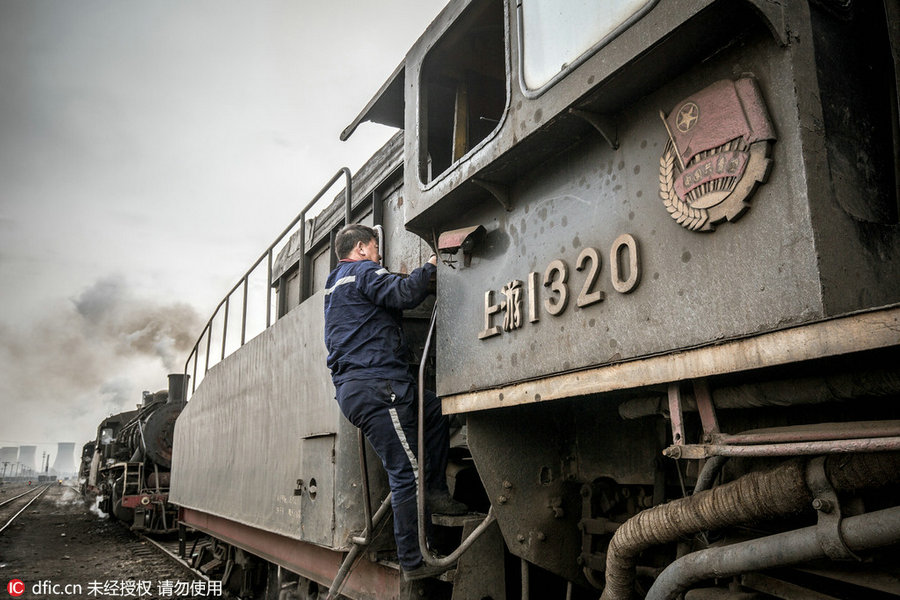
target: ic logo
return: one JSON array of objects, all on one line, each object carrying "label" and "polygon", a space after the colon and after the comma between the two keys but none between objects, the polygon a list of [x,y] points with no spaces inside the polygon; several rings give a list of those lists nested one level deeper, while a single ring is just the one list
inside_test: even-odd
[{"label": "ic logo", "polygon": [[10,596],[17,597],[22,595],[25,589],[25,585],[23,581],[19,579],[13,579],[8,582],[7,590]]}]

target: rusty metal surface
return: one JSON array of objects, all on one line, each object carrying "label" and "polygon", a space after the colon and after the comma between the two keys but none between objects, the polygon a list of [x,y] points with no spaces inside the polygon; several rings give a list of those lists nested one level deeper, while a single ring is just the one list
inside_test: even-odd
[{"label": "rusty metal surface", "polygon": [[738,445],[716,444],[694,444],[679,446],[671,446],[665,449],[664,453],[667,457],[677,459],[700,459],[715,456],[742,456],[746,457],[781,456],[806,456],[824,454],[839,454],[896,451],[900,450],[900,436],[888,437],[840,440],[777,443],[773,444]]},{"label": "rusty metal surface", "polygon": [[818,423],[810,425],[792,427],[774,428],[743,432],[738,434],[716,434],[711,437],[712,443],[735,444],[758,444],[784,442],[801,442],[831,440],[843,440],[865,438],[894,437],[900,437],[900,421],[869,421],[863,422]]},{"label": "rusty metal surface", "polygon": [[698,379],[693,382],[694,391],[703,427],[704,441],[715,434],[719,434],[719,427],[718,420],[707,380],[705,379]]},{"label": "rusty metal surface", "polygon": [[[460,559],[457,565],[451,600],[482,600],[487,597],[496,600],[506,600],[506,589],[503,539],[496,521],[472,546]],[[480,522],[480,519],[469,519],[463,528],[462,537],[466,539]]]},{"label": "rusty metal surface", "polygon": [[[253,528],[246,525],[199,511],[184,509],[182,519],[185,524],[249,551],[258,556],[327,586],[340,568],[342,557],[341,553],[333,551],[283,536]],[[399,571],[362,559],[344,584],[343,594],[357,600],[397,600],[401,598],[400,590],[402,582]]]},{"label": "rusty metal surface", "polygon": [[[577,561],[581,546],[580,520],[586,517],[582,513],[582,483],[606,478],[628,485],[651,485],[654,479],[654,465],[657,454],[655,443],[628,445],[624,440],[647,440],[656,438],[655,424],[645,421],[618,422],[614,407],[597,402],[578,405],[566,403],[520,406],[494,411],[483,411],[467,415],[469,447],[510,552],[534,564],[575,581],[583,581],[582,571]],[[616,433],[610,436],[606,429],[615,422]]]},{"label": "rusty metal surface", "polygon": [[680,400],[676,384],[670,384],[670,412],[674,444],[663,450],[664,455],[674,459],[698,459],[716,456],[776,456],[836,454],[900,450],[900,421],[870,421],[808,424],[742,432],[738,434],[704,433],[701,443],[688,443],[683,435]]},{"label": "rusty metal surface", "polygon": [[[572,580],[581,580],[580,569],[576,563],[580,538],[578,527],[580,499],[575,486],[566,494],[566,474],[559,471],[562,461],[557,449],[565,445],[557,436],[567,420],[560,415],[544,415],[543,421],[527,417],[535,412],[513,409],[509,411],[489,412],[468,416],[469,446],[510,552],[535,564]],[[523,446],[520,440],[529,440]]]},{"label": "rusty metal surface", "polygon": [[841,533],[841,524],[843,517],[841,503],[825,472],[825,456],[820,456],[810,460],[807,464],[806,478],[809,489],[813,496],[812,506],[816,510],[817,518],[816,538],[823,551],[831,560],[845,560],[849,559],[862,560],[846,546]]},{"label": "rusty metal surface", "polygon": [[479,232],[482,236],[485,232],[483,226],[471,226],[441,233],[438,242],[438,249],[450,252],[455,252],[462,247],[464,242],[474,233]]},{"label": "rusty metal surface", "polygon": [[682,406],[682,400],[679,385],[678,383],[670,383],[668,387],[668,398],[673,444],[680,446],[685,444],[684,426]]}]

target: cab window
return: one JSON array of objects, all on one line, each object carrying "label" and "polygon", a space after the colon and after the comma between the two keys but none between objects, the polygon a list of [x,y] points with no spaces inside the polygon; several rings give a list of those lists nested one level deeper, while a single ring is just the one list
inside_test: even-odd
[{"label": "cab window", "polygon": [[552,85],[555,81],[610,41],[649,11],[658,0],[612,0],[601,2],[594,0],[521,0],[518,11],[518,20],[520,47],[520,75],[525,91],[538,92]]},{"label": "cab window", "polygon": [[502,0],[476,0],[428,52],[423,63],[420,77],[419,166],[421,181],[426,184],[435,179],[468,153],[498,127],[506,106],[507,90],[504,9]]}]

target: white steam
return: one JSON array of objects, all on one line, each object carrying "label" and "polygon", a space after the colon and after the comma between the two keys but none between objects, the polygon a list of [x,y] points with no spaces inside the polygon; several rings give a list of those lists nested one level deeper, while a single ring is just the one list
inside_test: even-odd
[{"label": "white steam", "polygon": [[98,495],[90,508],[90,512],[96,515],[101,519],[106,519],[110,516],[106,513],[99,508],[99,504],[105,499],[102,495]]}]

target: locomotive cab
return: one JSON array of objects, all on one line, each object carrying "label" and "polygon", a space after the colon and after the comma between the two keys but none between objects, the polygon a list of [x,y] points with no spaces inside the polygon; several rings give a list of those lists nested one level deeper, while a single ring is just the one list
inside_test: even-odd
[{"label": "locomotive cab", "polygon": [[[643,0],[556,3],[540,0],[453,0],[435,19],[375,97],[341,135],[345,139],[365,119],[402,128],[357,174],[342,168],[221,302],[185,365],[196,387],[176,426],[171,488],[183,522],[215,539],[198,561],[231,566],[228,588],[249,597],[260,579],[268,592],[297,597],[400,598],[519,600],[530,597],[603,598],[847,598],[900,596],[900,420],[900,226],[898,214],[900,9],[885,1]],[[442,552],[463,553],[442,581],[402,582],[384,526],[386,482],[376,458],[338,410],[324,357],[322,300],[337,230],[356,221],[381,228],[386,268],[404,274],[440,250],[436,300],[407,315],[407,332],[422,374],[459,426],[452,491],[481,512],[440,541]],[[309,211],[339,181],[344,189],[314,218]],[[264,291],[256,318],[246,314],[253,289]]]},{"label": "locomotive cab", "polygon": [[[438,279],[436,384],[446,412],[467,419],[468,443],[509,551],[535,572],[527,585],[536,590],[602,591],[604,598],[669,597],[692,588],[736,598],[748,593],[793,597],[833,590],[840,597],[872,594],[897,554],[898,532],[893,524],[889,543],[870,541],[873,568],[858,578],[852,569],[814,566],[798,556],[767,561],[777,572],[751,568],[749,558],[731,569],[733,592],[713,591],[712,574],[691,565],[724,554],[718,547],[793,531],[824,521],[811,473],[791,475],[803,483],[802,502],[762,518],[758,506],[777,501],[775,489],[715,520],[704,514],[704,497],[729,498],[741,484],[792,468],[827,470],[828,482],[853,469],[882,473],[836,489],[847,515],[863,510],[869,523],[893,523],[899,498],[895,475],[900,425],[896,418],[900,276],[898,76],[898,10],[893,2],[622,1],[607,3],[474,0],[451,3],[407,54],[406,61],[343,135],[364,120],[404,125],[406,227],[425,239],[483,227],[485,237],[460,261],[448,252]],[[687,515],[698,523],[656,539],[637,519],[668,521]],[[847,558],[847,549],[819,549],[816,560]]]}]

